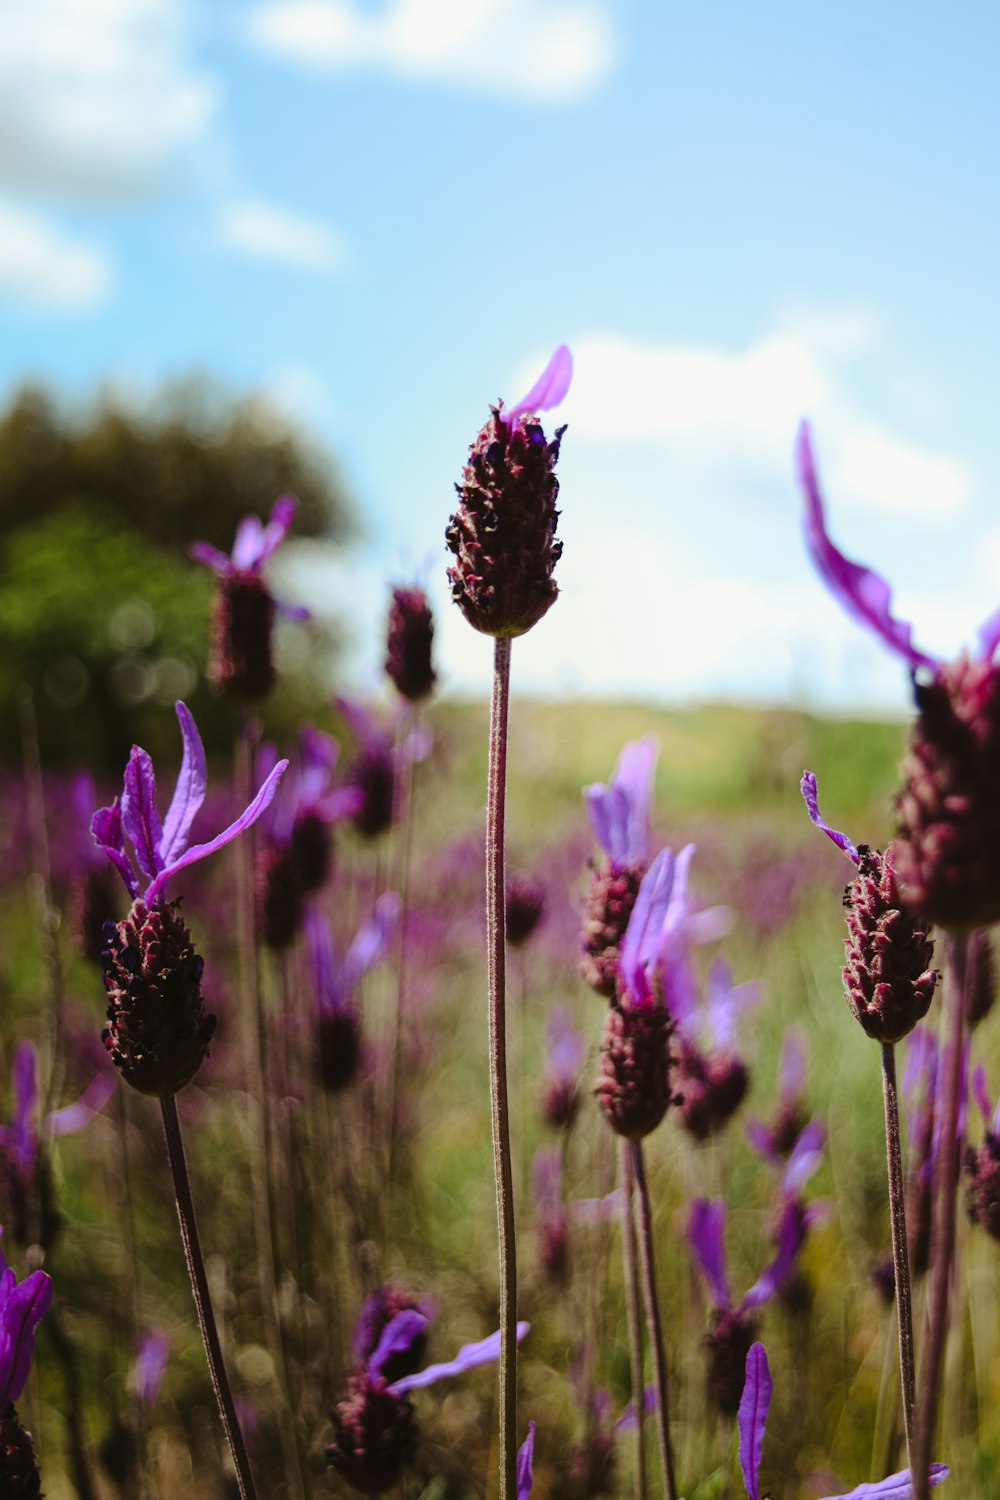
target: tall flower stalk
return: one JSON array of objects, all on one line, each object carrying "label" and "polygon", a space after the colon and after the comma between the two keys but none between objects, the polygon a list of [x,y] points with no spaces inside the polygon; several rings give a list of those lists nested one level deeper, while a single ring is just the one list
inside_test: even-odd
[{"label": "tall flower stalk", "polygon": [[559,594],[552,575],[562,547],[556,539],[558,481],[554,472],[564,428],[549,442],[535,414],[560,404],[568,389],[573,368],[569,351],[562,345],[525,398],[507,411],[499,402],[473,444],[458,492],[461,501],[446,530],[446,545],[456,560],[448,572],[453,597],[472,627],[494,638],[487,800],[486,889],[489,1059],[491,1112],[499,1242],[500,1368],[499,1436],[501,1500],[515,1500],[517,1492],[517,1364],[516,1319],[517,1274],[506,1052],[505,800],[511,639],[536,625]]}]

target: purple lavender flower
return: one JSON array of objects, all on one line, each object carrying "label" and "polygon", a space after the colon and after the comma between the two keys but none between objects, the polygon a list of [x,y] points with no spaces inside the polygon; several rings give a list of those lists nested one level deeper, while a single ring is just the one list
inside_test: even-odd
[{"label": "purple lavender flower", "polygon": [[213,627],[213,649],[209,672],[211,680],[224,691],[250,699],[262,698],[272,689],[275,674],[272,650],[272,635],[276,609],[295,619],[309,618],[308,610],[277,603],[263,577],[264,567],[285,538],[297,508],[297,501],[288,495],[275,502],[268,525],[264,526],[256,515],[245,516],[239,525],[230,557],[206,542],[196,542],[190,549],[191,557],[213,569],[221,580]]},{"label": "purple lavender flower", "polygon": [[[762,1500],[759,1475],[773,1384],[764,1345],[756,1341],[747,1352],[745,1367],[745,1381],[737,1415],[740,1460],[748,1500]],[[864,1483],[847,1493],[826,1500],[912,1500],[913,1490],[909,1473],[907,1469],[876,1483]],[[950,1472],[946,1465],[931,1464],[929,1474],[930,1487],[936,1487]]]},{"label": "purple lavender flower", "polygon": [[389,828],[397,815],[397,784],[399,773],[409,764],[422,761],[430,752],[433,738],[426,726],[410,722],[401,738],[398,732],[401,720],[395,715],[384,726],[366,705],[339,695],[334,702],[338,710],[346,720],[359,746],[358,752],[347,776],[348,784],[359,792],[359,802],[352,815],[354,826],[363,837],[373,839]]},{"label": "purple lavender flower", "polygon": [[724,1243],[725,1202],[698,1198],[692,1205],[686,1232],[697,1266],[705,1282],[712,1305],[711,1325],[705,1342],[708,1356],[707,1389],[710,1400],[725,1414],[735,1414],[740,1402],[745,1362],[756,1331],[755,1311],[774,1297],[791,1274],[802,1243],[802,1225],[791,1203],[782,1212],[777,1253],[738,1305],[734,1305],[726,1271]]},{"label": "purple lavender flower", "polygon": [[545,887],[541,881],[529,875],[512,875],[507,879],[505,908],[506,912],[506,932],[508,944],[516,948],[522,947],[534,934],[545,914]]},{"label": "purple lavender flower", "polygon": [[962,931],[990,925],[1000,918],[1000,800],[995,769],[1000,753],[1000,672],[992,661],[1000,638],[1000,609],[978,631],[978,653],[947,663],[913,646],[911,625],[892,616],[890,587],[877,573],[844,557],[828,536],[808,426],[803,424],[798,437],[797,466],[806,504],[805,532],[808,549],[822,578],[847,611],[879,636],[885,645],[907,664],[914,676],[919,717],[913,729],[897,801],[899,831],[895,861],[900,890],[909,909],[945,927]]},{"label": "purple lavender flower", "polygon": [[384,668],[400,695],[413,704],[428,697],[434,689],[436,676],[432,661],[432,651],[434,627],[432,613],[424,590],[416,586],[395,586],[392,591],[387,633],[387,655]]},{"label": "purple lavender flower", "polygon": [[592,830],[608,858],[606,864],[592,868],[586,900],[583,951],[580,967],[583,976],[605,999],[614,1000],[618,954],[649,858],[654,773],[660,745],[654,736],[624,745],[610,783],[589,785],[583,793]]},{"label": "purple lavender flower", "polygon": [[361,927],[343,958],[338,958],[328,922],[317,910],[311,910],[306,919],[306,934],[312,979],[317,1002],[317,1035],[319,1076],[324,1088],[331,1092],[339,1092],[352,1081],[356,1073],[361,1047],[361,1015],[355,1000],[356,991],[365,974],[383,957],[391,942],[400,918],[401,904],[396,893],[386,892],[379,898],[371,918]]},{"label": "purple lavender flower", "polygon": [[[474,1343],[463,1345],[453,1360],[433,1365],[390,1381],[386,1373],[399,1358],[409,1361],[415,1341],[426,1337],[429,1316],[414,1307],[404,1308],[383,1326],[379,1339],[363,1367],[349,1377],[347,1394],[331,1413],[336,1439],[326,1450],[329,1464],[354,1487],[364,1493],[379,1493],[395,1484],[416,1453],[418,1434],[410,1393],[499,1359],[500,1331]],[[523,1322],[517,1324],[518,1342],[528,1333],[529,1325]]]},{"label": "purple lavender flower", "polygon": [[132,1377],[133,1387],[138,1401],[149,1409],[155,1404],[166,1367],[169,1350],[168,1340],[162,1332],[151,1330],[142,1335]]},{"label": "purple lavender flower", "polygon": [[15,1046],[12,1079],[13,1109],[10,1126],[0,1126],[0,1216],[17,1244],[36,1242],[50,1247],[61,1223],[54,1201],[47,1161],[43,1149],[43,1137],[79,1132],[106,1102],[114,1088],[113,1074],[98,1072],[79,1100],[45,1116],[40,1129],[38,1119],[37,1051],[30,1041],[22,1041]]},{"label": "purple lavender flower", "polygon": [[[675,1082],[679,1097],[678,1110],[684,1128],[701,1143],[723,1129],[744,1099],[749,1082],[747,1068],[734,1048],[736,1021],[740,1013],[759,1000],[763,989],[758,981],[734,987],[731,982],[731,971],[723,959],[717,957],[710,966],[706,984],[706,1004],[700,1011],[690,1007],[681,1016],[674,1012],[679,1041]],[[707,1033],[709,1041],[707,1048],[701,1045],[699,1033]],[[676,999],[684,1004],[690,997],[681,990]]]},{"label": "purple lavender flower", "polygon": [[[224,847],[255,822],[271,801],[288,761],[278,762],[240,818],[208,842],[190,846],[191,827],[206,793],[206,761],[200,736],[188,708],[179,701],[176,706],[184,743],[181,771],[166,818],[161,822],[157,806],[154,768],[147,752],[134,745],[126,770],[122,798],[95,813],[91,825],[95,840],[117,868],[134,902],[124,921],[107,924],[103,974],[109,1002],[104,1044],[127,1082],[141,1091],[159,1097],[173,1093],[190,1081],[207,1054],[216,1019],[206,1012],[201,993],[203,964],[177,906],[164,901],[165,884],[181,870]],[[126,852],[126,836],[134,848],[132,858]]]},{"label": "purple lavender flower", "polygon": [[558,406],[567,394],[572,375],[572,359],[566,346],[559,347],[530,393],[506,412],[500,402],[473,443],[458,491],[460,502],[445,531],[446,546],[456,560],[447,570],[453,598],[473,628],[497,638],[522,635],[543,617],[559,593],[552,575],[563,546],[556,538],[558,482],[554,472],[564,428],[559,428],[549,443],[535,414]]},{"label": "purple lavender flower", "polygon": [[19,1398],[27,1381],[34,1352],[35,1330],[53,1300],[51,1279],[43,1270],[37,1270],[20,1283],[0,1250],[0,1491],[7,1500],[36,1500],[41,1494],[41,1483],[31,1437],[19,1421],[14,1404]]},{"label": "purple lavender flower", "polygon": [[779,1166],[792,1150],[806,1124],[804,1101],[806,1066],[805,1044],[799,1033],[792,1031],[786,1035],[783,1045],[779,1070],[778,1106],[770,1125],[758,1120],[747,1121],[745,1132],[748,1140],[755,1151],[772,1165]]},{"label": "purple lavender flower", "polygon": [[547,1276],[557,1283],[566,1283],[569,1271],[569,1240],[567,1215],[563,1192],[563,1164],[561,1150],[541,1147],[536,1153],[533,1162],[532,1176],[542,1265]]},{"label": "purple lavender flower", "polygon": [[574,1023],[572,1014],[567,1007],[557,1006],[550,1013],[546,1027],[546,1049],[547,1059],[542,1112],[547,1123],[557,1129],[569,1129],[575,1121],[580,1101],[580,1074],[586,1054],[586,1043]]},{"label": "purple lavender flower", "polygon": [[845,892],[848,936],[844,943],[848,961],[843,971],[845,994],[850,1010],[868,1036],[883,1044],[893,1044],[903,1038],[929,1010],[939,974],[928,967],[933,956],[933,944],[928,937],[928,922],[905,911],[897,874],[898,846],[892,842],[883,854],[864,845],[856,847],[846,835],[829,827],[819,811],[816,775],[807,770],[802,776],[801,789],[811,821],[845,852],[859,872]]}]

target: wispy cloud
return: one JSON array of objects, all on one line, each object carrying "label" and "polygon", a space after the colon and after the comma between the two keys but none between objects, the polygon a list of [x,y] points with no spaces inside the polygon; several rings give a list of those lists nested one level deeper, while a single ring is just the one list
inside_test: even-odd
[{"label": "wispy cloud", "polygon": [[614,65],[617,51],[610,9],[602,0],[391,0],[376,14],[352,0],[269,0],[250,15],[249,38],[258,48],[313,68],[371,68],[418,80],[486,93],[556,101],[585,94],[600,84]]},{"label": "wispy cloud", "polygon": [[20,303],[62,311],[83,311],[102,301],[109,290],[111,279],[110,262],[102,250],[62,235],[47,218],[0,199],[0,293]]},{"label": "wispy cloud", "polygon": [[222,206],[218,221],[218,240],[224,247],[245,255],[302,270],[327,273],[340,269],[345,259],[345,243],[336,231],[318,220],[295,213],[260,199],[244,199]]},{"label": "wispy cloud", "polygon": [[65,203],[118,201],[145,194],[203,134],[217,104],[217,86],[187,55],[187,7],[183,0],[0,0],[0,186]]}]

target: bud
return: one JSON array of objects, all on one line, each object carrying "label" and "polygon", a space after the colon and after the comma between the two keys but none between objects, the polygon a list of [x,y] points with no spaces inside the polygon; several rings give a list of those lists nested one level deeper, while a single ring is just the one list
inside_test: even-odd
[{"label": "bud", "polygon": [[0,1418],[0,1492],[5,1500],[42,1500],[41,1480],[30,1434],[21,1426],[12,1403]]},{"label": "bud", "polygon": [[428,697],[435,687],[436,675],[432,663],[433,619],[426,595],[421,588],[394,587],[388,625],[385,670],[401,696],[414,703]]},{"label": "bud", "polygon": [[898,847],[891,843],[884,855],[861,844],[858,849],[858,874],[844,893],[849,938],[844,941],[848,961],[843,971],[847,1004],[867,1035],[885,1045],[900,1041],[928,1012],[938,975],[928,967],[934,953],[925,921],[903,910],[896,868]]},{"label": "bud", "polygon": [[995,1239],[1000,1240],[1000,1140],[987,1130],[983,1145],[977,1150],[971,1147],[966,1148],[964,1163],[964,1173],[967,1179],[967,1207],[970,1220],[979,1223],[983,1229]]},{"label": "bud", "polygon": [[181,916],[178,903],[155,903],[151,909],[138,897],[125,920],[105,927],[104,982],[109,998],[104,1044],[126,1081],[141,1092],[158,1097],[177,1092],[192,1079],[207,1054],[217,1019],[206,1011],[200,989],[204,962],[194,949],[191,936]]},{"label": "bud", "polygon": [[582,976],[601,996],[613,1001],[616,994],[619,950],[627,928],[645,869],[641,866],[633,868],[596,868],[592,870],[585,903],[583,953],[579,968]]},{"label": "bud", "polygon": [[708,1363],[706,1387],[709,1400],[724,1415],[732,1417],[738,1412],[745,1379],[747,1355],[757,1336],[756,1324],[748,1314],[735,1310],[718,1309],[713,1315],[711,1330],[704,1340],[708,1355]]},{"label": "bud", "polygon": [[361,1030],[360,1017],[353,1007],[321,1012],[317,1022],[318,1070],[321,1085],[328,1093],[338,1093],[350,1085],[356,1076],[361,1052]]},{"label": "bud", "polygon": [[262,849],[258,859],[257,880],[257,928],[262,942],[274,951],[283,951],[293,945],[300,929],[304,914],[302,886],[289,848],[273,847]]},{"label": "bud", "polygon": [[676,1076],[679,1111],[685,1130],[701,1143],[720,1131],[736,1111],[746,1095],[748,1080],[746,1066],[732,1053],[706,1054],[689,1041],[684,1040],[681,1044]]},{"label": "bud", "polygon": [[895,858],[898,877],[908,908],[928,921],[956,931],[988,926],[1000,920],[1000,789],[996,773],[1000,749],[1000,671],[988,660],[972,660],[963,655],[953,662],[938,665],[932,683],[916,687],[919,713],[902,768],[902,784],[897,803],[899,827]]},{"label": "bud", "polygon": [[610,1008],[606,1020],[598,1078],[595,1090],[600,1108],[610,1128],[628,1140],[641,1140],[660,1124],[671,1101],[669,1081],[671,1020],[664,1006],[657,1002],[648,1005]]},{"label": "bud", "polygon": [[212,652],[208,672],[209,678],[222,692],[241,699],[254,700],[265,697],[274,686],[275,674],[272,648],[275,602],[265,581],[256,570],[234,570],[220,579],[213,623]]},{"label": "bud", "polygon": [[354,827],[364,838],[375,838],[392,826],[395,810],[396,775],[392,746],[373,742],[361,749],[349,773],[349,782],[363,793],[361,804],[353,816]]},{"label": "bud", "polygon": [[555,1078],[550,1083],[543,1098],[542,1111],[544,1121],[554,1129],[570,1129],[576,1120],[580,1101],[579,1089],[575,1080],[567,1078]]},{"label": "bud", "polygon": [[364,1373],[349,1377],[347,1397],[330,1413],[337,1437],[325,1452],[330,1465],[356,1489],[367,1494],[379,1493],[392,1487],[415,1456],[417,1444],[417,1431],[412,1404],[406,1398],[394,1395]]},{"label": "bud", "polygon": [[508,943],[514,947],[522,947],[533,934],[542,918],[545,908],[545,888],[540,881],[529,876],[514,876],[508,880],[506,890],[506,931]]},{"label": "bud", "polygon": [[556,538],[558,481],[554,472],[564,428],[559,428],[550,443],[538,421],[521,416],[510,422],[498,405],[474,442],[457,492],[461,501],[446,530],[446,545],[457,561],[447,570],[453,598],[473,628],[497,638],[521,635],[542,619],[559,593],[552,575],[563,546]]}]

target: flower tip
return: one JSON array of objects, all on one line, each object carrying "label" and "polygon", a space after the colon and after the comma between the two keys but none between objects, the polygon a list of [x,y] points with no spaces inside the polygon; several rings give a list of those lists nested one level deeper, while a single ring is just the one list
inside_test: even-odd
[{"label": "flower tip", "polygon": [[508,424],[512,429],[521,417],[552,409],[560,404],[567,395],[573,377],[573,358],[567,345],[563,344],[556,349],[539,378],[523,398],[503,414]]}]

